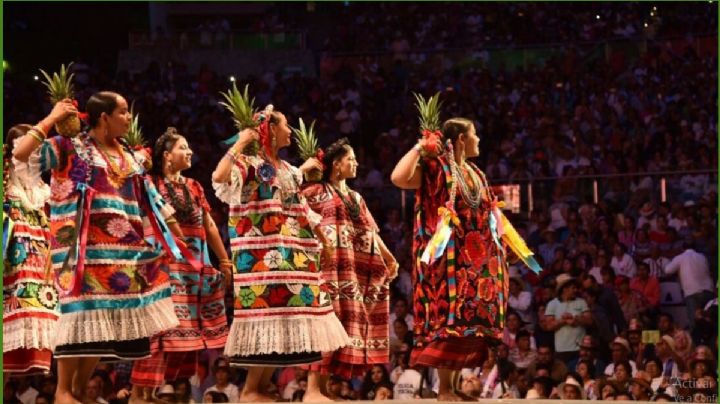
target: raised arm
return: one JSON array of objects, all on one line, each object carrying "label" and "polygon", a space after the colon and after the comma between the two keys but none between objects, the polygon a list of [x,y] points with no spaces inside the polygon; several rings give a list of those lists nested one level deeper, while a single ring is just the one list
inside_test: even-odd
[{"label": "raised arm", "polygon": [[229,181],[230,179],[232,168],[235,162],[242,152],[242,151],[251,141],[260,139],[257,131],[253,129],[244,129],[239,134],[239,139],[230,149],[220,161],[212,175],[213,182],[222,183]]},{"label": "raised arm", "polygon": [[420,144],[418,143],[401,158],[394,169],[391,175],[391,180],[394,185],[402,189],[417,189],[420,187],[422,176],[422,172],[419,163],[421,156],[420,152],[421,148]]},{"label": "raised arm", "polygon": [[48,133],[55,124],[70,115],[77,114],[77,109],[73,105],[70,99],[65,99],[55,104],[50,114],[33,127],[26,135],[21,138],[18,144],[13,150],[13,157],[23,162],[27,162],[30,156],[37,147],[42,143],[42,139],[46,138]]}]

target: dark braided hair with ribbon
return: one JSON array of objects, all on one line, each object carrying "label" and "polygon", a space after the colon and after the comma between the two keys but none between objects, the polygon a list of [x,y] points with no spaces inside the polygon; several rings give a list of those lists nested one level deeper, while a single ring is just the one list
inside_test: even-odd
[{"label": "dark braided hair with ribbon", "polygon": [[14,141],[23,136],[33,127],[28,124],[19,124],[10,128],[3,144],[3,189],[7,191],[9,183],[9,174],[12,162],[12,154],[14,147]]}]

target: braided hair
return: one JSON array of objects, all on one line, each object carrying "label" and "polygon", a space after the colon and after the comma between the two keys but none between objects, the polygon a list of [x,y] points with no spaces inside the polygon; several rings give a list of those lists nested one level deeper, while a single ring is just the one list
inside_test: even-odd
[{"label": "braided hair", "polygon": [[333,143],[324,150],[324,155],[322,163],[323,163],[324,167],[322,179],[325,182],[329,182],[332,171],[332,167],[334,162],[343,158],[352,150],[352,148],[347,137],[343,137]]},{"label": "braided hair", "polygon": [[183,138],[183,136],[177,132],[176,127],[168,127],[163,135],[160,136],[155,143],[152,154],[152,166],[150,173],[155,177],[163,177],[164,157],[164,153],[171,151],[179,139]]}]

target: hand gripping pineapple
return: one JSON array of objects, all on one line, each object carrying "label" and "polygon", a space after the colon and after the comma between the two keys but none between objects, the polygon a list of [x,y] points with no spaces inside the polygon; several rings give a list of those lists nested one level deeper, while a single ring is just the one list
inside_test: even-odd
[{"label": "hand gripping pineapple", "polygon": [[[299,128],[291,128],[296,137],[297,145],[301,159],[305,160],[314,166],[306,172],[305,179],[309,182],[318,182],[322,180],[324,166],[322,162],[325,153],[318,146],[317,138],[314,131],[315,120],[307,128],[301,117],[299,120]],[[319,168],[317,167],[316,162],[319,163]]]},{"label": "hand gripping pineapple", "polygon": [[[69,70],[73,63],[71,61],[66,68],[64,64],[62,65],[59,73],[53,73],[52,77],[42,69],[40,71],[47,81],[42,82],[47,88],[51,103],[56,104],[61,101],[66,99],[70,100],[76,108],[78,103],[74,100],[74,90],[72,80],[75,74],[68,74]],[[67,137],[74,137],[80,133],[81,129],[81,122],[77,114],[72,114],[55,123],[55,129],[61,135]]]}]

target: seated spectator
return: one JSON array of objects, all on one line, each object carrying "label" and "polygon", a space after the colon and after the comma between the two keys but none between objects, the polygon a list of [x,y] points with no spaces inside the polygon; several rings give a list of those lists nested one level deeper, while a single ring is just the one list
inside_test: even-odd
[{"label": "seated spectator", "polygon": [[574,376],[568,375],[565,381],[558,386],[558,390],[560,395],[560,399],[565,400],[585,400],[586,396],[585,391],[580,381],[578,381]]},{"label": "seated spectator", "polygon": [[518,376],[518,372],[516,366],[508,360],[498,360],[498,382],[495,387],[492,394],[492,398],[496,399],[500,398],[505,399],[516,399],[521,397],[516,384]]},{"label": "seated spectator", "polygon": [[639,317],[641,312],[646,312],[646,307],[642,295],[630,288],[630,279],[624,276],[618,276],[616,279],[616,289],[619,303],[626,321],[629,322],[631,319]]},{"label": "seated spectator", "polygon": [[519,330],[515,336],[515,344],[510,350],[509,359],[519,368],[526,369],[537,360],[537,354],[536,350],[533,346],[533,341],[531,334],[525,330]]},{"label": "seated spectator", "polygon": [[668,313],[661,313],[659,316],[658,325],[658,329],[661,335],[668,335],[672,337],[675,343],[674,348],[674,352],[678,354],[684,360],[688,360],[692,353],[692,340],[690,335],[687,331],[680,328],[675,325],[672,315]]},{"label": "seated spectator", "polygon": [[628,361],[621,361],[616,363],[614,367],[614,373],[611,379],[614,381],[620,392],[625,392],[629,391],[629,384],[633,376],[632,375],[633,369]]},{"label": "seated spectator", "polygon": [[[422,389],[421,382],[423,378],[420,372],[414,368],[406,367],[399,376],[396,381],[393,388],[393,397],[397,400],[414,400],[412,399],[420,398]],[[405,362],[409,362],[410,352],[407,352],[403,361]]]},{"label": "seated spectator", "polygon": [[[397,297],[393,306],[393,310],[389,316],[389,324],[394,324],[396,319],[400,319],[404,320],[407,325],[408,329],[412,330],[412,328],[414,325],[414,319],[413,315],[409,311],[408,302],[405,297],[399,296],[401,297]],[[397,339],[394,327],[390,327],[390,335],[391,341],[393,338]]]},{"label": "seated spectator", "polygon": [[598,375],[602,375],[606,366],[604,361],[598,358],[598,345],[595,338],[591,335],[585,335],[580,344],[579,357],[577,361],[571,361],[569,364],[569,370],[580,373],[578,367],[581,361],[585,361],[585,363],[589,363],[591,368],[588,372],[589,374]]},{"label": "seated spectator", "polygon": [[657,249],[660,251],[659,247],[649,239],[647,230],[643,229],[638,229],[636,233],[636,237],[634,246],[632,250],[633,251],[633,255],[636,260],[643,260],[651,256],[653,249]]},{"label": "seated spectator", "polygon": [[548,376],[539,376],[532,379],[532,383],[533,387],[528,391],[525,398],[529,400],[530,399],[549,399],[553,392],[556,382]]},{"label": "seated spectator", "polygon": [[649,276],[654,277],[658,279],[662,279],[666,276],[664,270],[668,263],[669,265],[670,259],[660,254],[661,252],[657,246],[653,246],[649,257],[643,259],[642,262],[648,265],[649,271]]},{"label": "seated spectator", "polygon": [[378,385],[375,390],[375,396],[374,401],[393,400],[393,384],[389,382],[385,382]]},{"label": "seated spectator", "polygon": [[108,404],[108,401],[102,397],[102,385],[96,378],[91,378],[87,383],[85,394],[87,398],[90,402],[102,404]]},{"label": "seated spectator", "polygon": [[203,397],[203,403],[228,403],[230,402],[227,395],[224,393],[216,391],[207,391]]},{"label": "seated spectator", "polygon": [[595,371],[593,363],[589,360],[584,359],[580,359],[577,364],[576,369],[577,374],[580,376],[584,393],[587,398],[591,400],[597,399],[596,392],[595,394],[596,386]]},{"label": "seated spectator", "polygon": [[391,384],[388,371],[383,365],[373,365],[371,369],[366,374],[361,387],[360,394],[360,400],[374,400],[377,387],[382,384]]},{"label": "seated spectator", "polygon": [[630,282],[630,288],[644,297],[649,309],[655,310],[659,308],[660,300],[660,285],[658,279],[655,277],[650,275],[650,266],[645,262],[640,262],[637,266],[637,274]]},{"label": "seated spectator", "polygon": [[649,401],[653,394],[653,391],[650,384],[649,376],[642,372],[638,372],[638,375],[631,380],[630,385],[630,393],[634,401]]},{"label": "seated spectator", "polygon": [[522,278],[517,267],[511,267],[510,272],[508,307],[515,311],[519,316],[521,321],[527,326],[532,322],[532,309],[531,305],[532,301],[532,296],[530,292],[525,290],[525,283]]},{"label": "seated spectator", "polygon": [[192,397],[192,388],[189,380],[185,379],[177,379],[173,385],[177,402],[182,403],[195,404],[196,402]]},{"label": "seated spectator", "polygon": [[537,352],[537,359],[535,363],[530,365],[528,369],[528,375],[531,379],[537,376],[537,369],[541,366],[545,366],[549,372],[548,376],[554,380],[557,383],[564,381],[568,371],[566,364],[562,361],[555,358],[552,346],[548,345],[539,345]]},{"label": "seated spectator", "polygon": [[617,276],[623,276],[631,278],[636,274],[636,264],[632,257],[628,254],[625,246],[620,243],[616,243],[613,247],[613,255],[611,259],[610,264]]},{"label": "seated spectator", "polygon": [[613,376],[615,373],[615,366],[619,363],[628,362],[631,369],[631,376],[635,375],[638,370],[634,361],[629,359],[631,348],[629,342],[624,338],[620,337],[616,337],[611,344],[611,363],[605,368],[604,373],[607,376]]},{"label": "seated spectator", "polygon": [[224,357],[220,357],[215,360],[213,367],[216,383],[205,391],[204,395],[215,392],[223,393],[230,402],[238,402],[240,392],[238,386],[230,382],[230,369],[228,360]]},{"label": "seated spectator", "polygon": [[[506,320],[505,327],[503,331],[503,336],[502,340],[505,345],[511,350],[516,347],[516,335],[519,331],[523,330],[522,326],[524,325],[520,317],[517,313],[513,311],[509,311],[506,315]],[[536,349],[535,339],[530,335],[530,346],[533,350]]]},{"label": "seated spectator", "polygon": [[159,388],[156,394],[158,400],[162,400],[163,403],[175,403],[177,398],[175,390],[173,385],[169,384],[165,384]]}]

